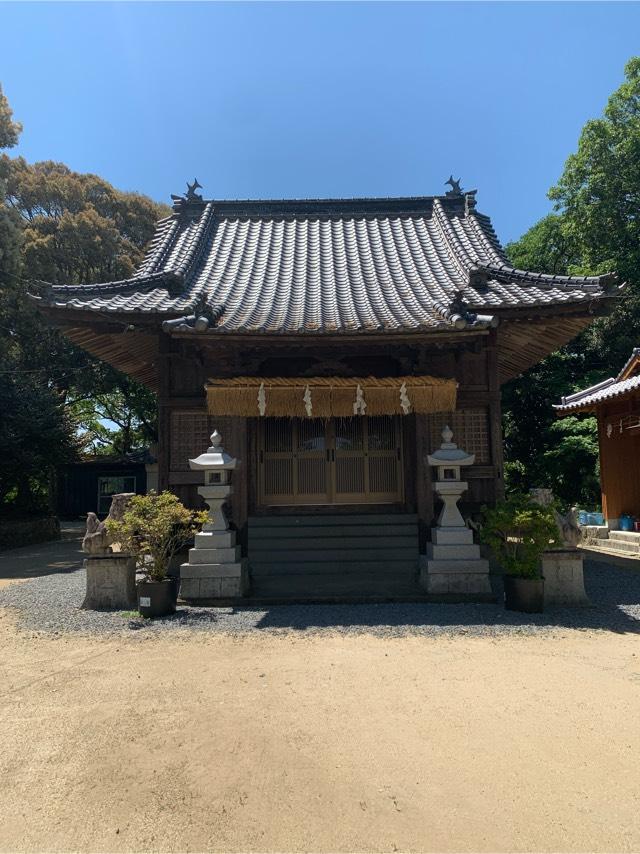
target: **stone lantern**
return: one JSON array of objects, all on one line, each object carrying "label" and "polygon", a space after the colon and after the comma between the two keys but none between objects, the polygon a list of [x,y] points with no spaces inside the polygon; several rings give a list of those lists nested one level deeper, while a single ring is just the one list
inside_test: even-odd
[{"label": "stone lantern", "polygon": [[461,468],[474,464],[475,455],[467,453],[452,442],[453,434],[447,425],[442,432],[443,441],[439,448],[427,457],[428,464],[436,469],[436,478],[433,484],[434,490],[443,503],[436,527],[432,528],[432,542],[427,545],[427,555],[420,558],[420,582],[427,591],[435,596],[447,599],[485,601],[492,598],[488,561],[480,558],[480,547],[473,542],[473,531],[467,527],[457,505],[458,500],[468,488],[468,482],[461,480]]},{"label": "stone lantern", "polygon": [[211,445],[206,452],[194,459],[188,460],[191,470],[203,471],[205,484],[197,489],[209,508],[209,518],[195,538],[195,547],[189,550],[189,562],[181,565],[181,579],[180,592],[181,598],[192,601],[222,598],[235,598],[245,595],[248,589],[248,568],[246,559],[241,559],[241,547],[236,544],[236,532],[230,529],[224,506],[233,493],[232,472],[240,466],[240,461],[230,456],[222,446],[222,438],[216,429],[210,437]]},{"label": "stone lantern", "polygon": [[461,496],[468,488],[468,483],[461,480],[461,467],[473,465],[476,455],[468,454],[451,441],[453,434],[449,427],[445,426],[441,434],[443,441],[439,449],[427,457],[429,465],[437,468],[437,478],[434,484],[434,490],[443,502],[443,507],[438,520],[438,527],[464,527],[465,523],[457,506],[457,502]]}]

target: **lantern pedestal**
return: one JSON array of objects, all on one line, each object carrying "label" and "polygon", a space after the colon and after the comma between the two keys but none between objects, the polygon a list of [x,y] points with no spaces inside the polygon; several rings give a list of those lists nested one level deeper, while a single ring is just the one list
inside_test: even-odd
[{"label": "lantern pedestal", "polygon": [[241,557],[241,547],[236,544],[236,532],[231,530],[225,511],[225,504],[234,491],[230,480],[231,472],[239,466],[239,461],[229,456],[222,447],[220,435],[215,431],[211,438],[212,445],[205,454],[189,462],[192,470],[205,470],[205,484],[197,490],[209,507],[209,518],[195,538],[195,547],[189,550],[189,561],[180,567],[180,595],[183,600],[196,603],[206,600],[237,598],[247,595],[249,588],[248,560]]}]

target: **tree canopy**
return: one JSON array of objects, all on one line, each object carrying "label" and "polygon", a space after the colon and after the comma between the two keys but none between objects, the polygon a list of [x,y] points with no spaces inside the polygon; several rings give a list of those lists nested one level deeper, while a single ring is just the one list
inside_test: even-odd
[{"label": "tree canopy", "polygon": [[[19,429],[6,422],[0,434],[0,452],[6,460],[7,470],[0,473],[0,510],[9,503],[29,507],[46,499],[49,469],[80,452],[128,452],[156,440],[156,400],[152,392],[75,346],[56,329],[46,323],[25,294],[35,280],[65,285],[130,277],[143,258],[145,247],[153,234],[156,220],[166,215],[169,209],[139,194],[119,191],[99,176],[76,173],[64,164],[48,161],[30,164],[23,158],[4,155],[0,159],[0,368],[2,405],[11,401],[29,416],[21,419]],[[0,89],[0,149],[16,146],[22,126],[13,121],[10,106]],[[49,455],[46,466],[34,451],[30,465],[17,444],[19,436],[26,447],[45,446]]]},{"label": "tree canopy", "polygon": [[581,134],[576,153],[569,157],[561,176],[548,195],[556,202],[556,213],[542,219],[517,241],[505,247],[515,266],[546,272],[588,274],[616,271],[627,287],[610,316],[598,319],[573,342],[506,386],[503,395],[507,481],[518,488],[551,485],[563,500],[594,503],[600,498],[597,480],[597,444],[594,419],[556,419],[551,406],[559,397],[608,377],[614,376],[640,341],[640,57],[631,59],[625,68],[625,81],[610,97],[602,117],[587,122]]}]

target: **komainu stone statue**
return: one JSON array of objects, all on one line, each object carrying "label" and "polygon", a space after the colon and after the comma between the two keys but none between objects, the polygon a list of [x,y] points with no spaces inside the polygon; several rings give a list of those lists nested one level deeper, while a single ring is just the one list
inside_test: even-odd
[{"label": "komainu stone statue", "polygon": [[121,521],[133,493],[114,494],[107,518],[101,522],[93,511],[88,513],[86,533],[81,547],[87,556],[85,561],[86,577],[86,593],[82,608],[97,610],[130,609],[136,607],[135,566],[134,558],[117,550],[117,544],[113,542],[107,529],[106,522],[110,519]]},{"label": "komainu stone statue", "polygon": [[[577,519],[577,509],[573,506],[565,516],[554,510],[555,517],[559,533],[559,542],[542,555],[542,574],[544,578],[544,589],[545,605],[566,606],[588,606],[590,602],[585,591],[583,571],[583,556],[577,548],[581,535]],[[532,489],[530,493],[534,501],[542,506],[547,507],[553,503],[553,492],[549,489]]]},{"label": "komainu stone statue", "polygon": [[102,523],[94,512],[87,513],[87,525],[85,534],[82,544],[82,549],[86,554],[94,556],[105,556],[113,553],[113,544],[107,529],[106,523],[109,519],[121,521],[127,506],[134,493],[123,493],[113,495],[111,504],[107,518]]},{"label": "komainu stone statue", "polygon": [[[553,510],[560,537],[560,541],[559,546],[570,549],[576,549],[581,539],[581,533],[578,521],[578,512],[576,507],[571,507],[565,515],[560,514],[557,510]],[[554,498],[552,490],[547,488],[537,488],[530,490],[531,497],[535,502],[544,507],[548,507],[553,504]]]}]

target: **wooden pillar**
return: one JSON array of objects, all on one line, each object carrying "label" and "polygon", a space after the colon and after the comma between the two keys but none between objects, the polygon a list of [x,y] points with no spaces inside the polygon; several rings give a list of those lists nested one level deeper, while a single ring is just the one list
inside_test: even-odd
[{"label": "wooden pillar", "polygon": [[488,404],[489,432],[492,464],[495,470],[494,489],[495,500],[500,500],[505,495],[504,477],[503,440],[501,414],[501,395],[498,370],[498,330],[491,330],[487,352]]},{"label": "wooden pillar", "polygon": [[158,492],[169,489],[170,436],[171,411],[169,402],[171,383],[171,359],[169,351],[169,343],[166,335],[159,333],[158,380]]},{"label": "wooden pillar", "polygon": [[433,523],[434,509],[434,502],[430,468],[427,464],[426,457],[431,450],[428,446],[429,440],[427,425],[427,417],[423,415],[415,415],[415,481],[416,511],[418,516],[419,528],[420,552],[425,553],[430,528]]}]

